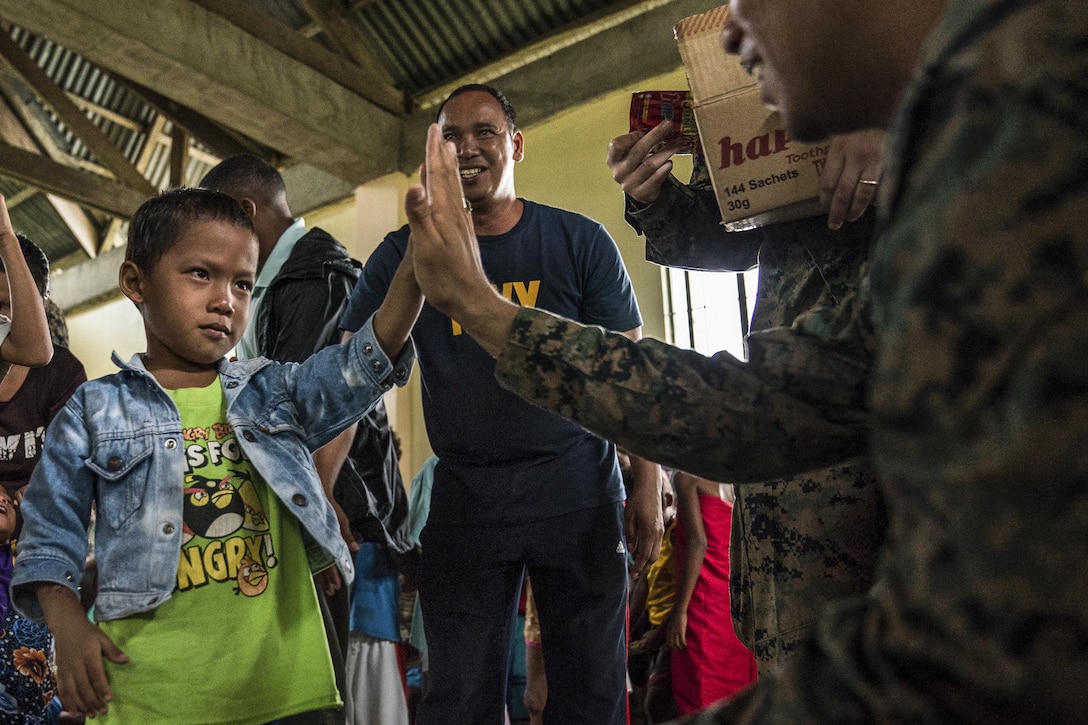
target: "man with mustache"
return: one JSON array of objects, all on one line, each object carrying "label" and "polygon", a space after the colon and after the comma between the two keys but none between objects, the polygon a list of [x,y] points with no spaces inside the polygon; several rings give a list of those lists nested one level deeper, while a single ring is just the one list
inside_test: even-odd
[{"label": "man with mustache", "polygon": [[[626,502],[614,445],[511,395],[494,383],[494,360],[462,329],[459,320],[425,304],[409,323],[419,354],[428,438],[438,457],[427,524],[421,535],[420,593],[431,680],[418,713],[418,723],[503,723],[512,621],[524,570],[529,573],[539,614],[549,694],[544,721],[573,725],[623,725],[626,720],[626,635],[627,548],[632,554],[631,574],[638,575],[657,555],[663,531],[656,466],[644,460],[632,461],[633,483]],[[514,169],[525,155],[525,142],[509,99],[495,88],[473,83],[453,91],[437,112],[442,136],[457,148],[452,171],[459,213],[471,215],[484,247],[488,274],[504,298],[625,333],[625,340],[640,337],[641,317],[619,250],[601,225],[581,215],[522,199],[515,192]],[[412,241],[407,227],[388,235],[367,262],[340,327],[351,330],[381,304],[398,268],[410,267]]]}]

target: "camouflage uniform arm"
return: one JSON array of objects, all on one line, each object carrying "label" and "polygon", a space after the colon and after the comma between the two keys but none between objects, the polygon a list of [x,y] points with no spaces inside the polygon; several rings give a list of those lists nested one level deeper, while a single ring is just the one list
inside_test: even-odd
[{"label": "camouflage uniform arm", "polygon": [[815,638],[794,661],[739,700],[685,722],[689,725],[773,723],[1088,723],[1088,618],[1083,583],[1088,580],[1088,289],[1088,98],[1088,16],[1079,0],[1023,2],[955,2],[931,37],[923,65],[900,108],[882,186],[888,222],[873,255],[872,291],[882,337],[872,385],[873,452],[891,513],[890,536],[882,554],[879,584],[866,596],[827,609]]},{"label": "camouflage uniform arm", "polygon": [[641,456],[715,480],[760,481],[813,469],[857,454],[866,446],[865,384],[869,355],[860,342],[847,336],[827,341],[786,327],[749,336],[753,364],[746,364],[723,352],[711,358],[648,338],[636,343],[619,334],[572,322],[539,310],[521,309],[497,361],[496,376],[500,384],[521,396],[574,421]]},{"label": "camouflage uniform arm", "polygon": [[670,175],[662,186],[659,198],[653,204],[643,205],[626,196],[625,218],[635,230],[646,237],[646,259],[664,266],[711,271],[744,271],[756,265],[758,251],[763,238],[762,231],[727,232],[722,225],[720,213],[705,163],[697,157],[690,184],[684,185]]}]

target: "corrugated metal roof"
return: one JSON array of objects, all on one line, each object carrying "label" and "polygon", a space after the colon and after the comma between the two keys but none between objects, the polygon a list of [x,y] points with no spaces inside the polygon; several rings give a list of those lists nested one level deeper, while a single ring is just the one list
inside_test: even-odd
[{"label": "corrugated metal roof", "polygon": [[24,187],[16,183],[0,177],[0,191],[8,201],[16,204],[11,213],[13,227],[18,232],[22,232],[42,249],[53,263],[68,256],[81,248],[79,243],[66,224],[62,223],[59,215],[46,196],[42,194],[23,196]]},{"label": "corrugated metal roof", "polygon": [[[424,107],[435,101],[425,95],[446,90],[441,87],[506,58],[526,47],[605,13],[614,13],[649,4],[644,2],[608,0],[343,0],[344,16],[354,28],[361,46],[370,52],[399,89]],[[120,79],[71,50],[12,25],[9,34],[81,108],[110,141],[141,171],[155,189],[168,186],[170,171],[170,123]],[[2,91],[15,102],[16,114],[45,148],[44,154],[64,163],[110,176],[104,165],[29,87],[1,63]],[[28,196],[13,212],[13,220],[42,241],[51,259],[78,258],[84,250],[44,195]],[[247,4],[332,51],[338,44],[323,34],[321,27],[296,0],[246,0]],[[184,183],[197,184],[216,159],[194,140],[186,166]],[[110,217],[90,210],[87,215],[100,235],[111,226]],[[24,187],[6,180],[0,186],[7,196],[18,196]]]},{"label": "corrugated metal roof", "polygon": [[352,15],[360,30],[399,88],[413,95],[428,91],[513,52],[527,44],[563,29],[573,22],[616,4],[608,0],[429,0],[423,3],[412,0],[383,0],[362,4]]},{"label": "corrugated metal roof", "polygon": [[[411,95],[423,93],[516,51],[527,44],[539,40],[605,8],[634,3],[620,3],[610,0],[378,0],[374,2],[347,2],[353,9],[349,15],[366,44],[388,72],[399,89]],[[313,26],[313,21],[297,2],[289,0],[249,0],[249,4],[299,32]],[[327,47],[333,47],[319,32],[313,38]]]},{"label": "corrugated metal roof", "polygon": [[[146,140],[146,129],[154,111],[109,74],[75,53],[46,39],[38,37],[16,27],[11,35],[27,53],[41,66],[54,82],[69,94],[107,112],[101,113],[85,106],[85,111],[95,124],[131,162],[135,162]],[[78,159],[89,162],[97,161],[82,141],[48,108],[35,101],[34,108],[58,130],[61,150]]]}]

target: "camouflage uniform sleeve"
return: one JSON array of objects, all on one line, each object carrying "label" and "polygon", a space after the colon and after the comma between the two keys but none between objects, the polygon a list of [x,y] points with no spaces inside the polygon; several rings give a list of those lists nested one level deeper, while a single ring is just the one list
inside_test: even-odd
[{"label": "camouflage uniform sleeve", "polygon": [[626,196],[625,218],[635,230],[646,237],[646,257],[648,261],[665,266],[708,271],[744,271],[756,265],[758,252],[763,236],[761,231],[727,232],[721,222],[721,217],[704,158],[697,155],[690,183],[684,186],[673,176],[668,176],[658,199],[652,204],[642,205]]},{"label": "camouflage uniform sleeve", "polygon": [[622,335],[569,321],[539,310],[521,309],[495,367],[500,384],[521,396],[574,421],[645,458],[715,480],[759,481],[796,473],[840,461],[863,450],[866,443],[865,383],[869,353],[851,332],[826,341],[799,328],[777,328],[749,336],[751,365],[722,352],[710,358],[648,338],[636,343]]}]

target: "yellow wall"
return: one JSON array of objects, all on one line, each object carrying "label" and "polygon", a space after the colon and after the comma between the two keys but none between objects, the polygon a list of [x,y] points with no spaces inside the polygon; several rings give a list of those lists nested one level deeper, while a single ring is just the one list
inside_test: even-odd
[{"label": "yellow wall", "polygon": [[116,351],[124,360],[146,349],[142,320],[135,307],[127,298],[120,297],[91,310],[67,316],[71,351],[83,362],[89,378],[95,378],[116,371],[110,359],[111,352]]},{"label": "yellow wall", "polygon": [[[627,264],[644,319],[644,335],[663,338],[665,329],[660,267],[645,262],[643,242],[623,220],[623,197],[605,162],[608,140],[627,131],[630,96],[633,91],[686,88],[686,78],[681,70],[608,95],[525,130],[526,156],[515,172],[516,188],[520,196],[585,214],[600,221],[614,237]],[[344,243],[354,257],[364,261],[385,234],[405,223],[402,204],[405,189],[414,180],[395,173],[358,188],[353,198],[305,215],[307,224],[324,228]],[[83,361],[91,378],[107,374],[115,369],[108,357],[116,349],[125,359],[144,348],[142,324],[132,304],[122,298],[68,318],[73,352]],[[403,472],[408,480],[430,453],[422,420],[417,373],[407,388],[387,395],[390,417],[404,445]],[[684,180],[691,166],[681,158],[674,173]]]}]

